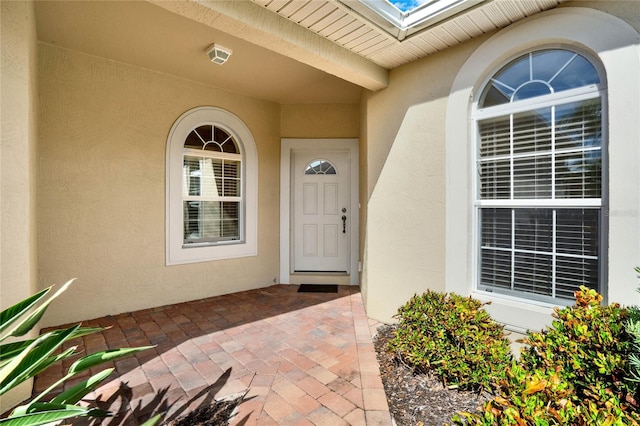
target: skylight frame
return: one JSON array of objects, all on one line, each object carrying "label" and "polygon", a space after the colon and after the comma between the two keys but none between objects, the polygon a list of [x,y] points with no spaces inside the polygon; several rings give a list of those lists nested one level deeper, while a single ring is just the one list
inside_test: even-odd
[{"label": "skylight frame", "polygon": [[479,5],[488,0],[428,0],[424,3],[408,11],[404,12],[387,0],[339,0],[343,5],[356,12],[400,40],[443,21],[461,12]]}]

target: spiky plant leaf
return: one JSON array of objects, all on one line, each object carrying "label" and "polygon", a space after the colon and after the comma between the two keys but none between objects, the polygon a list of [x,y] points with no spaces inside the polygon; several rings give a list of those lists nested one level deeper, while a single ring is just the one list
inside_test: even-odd
[{"label": "spiky plant leaf", "polygon": [[78,416],[105,417],[110,416],[109,412],[99,409],[66,404],[56,404],[48,402],[42,402],[40,403],[33,403],[17,407],[7,419],[0,420],[0,425],[7,426],[30,426],[41,425]]},{"label": "spiky plant leaf", "polygon": [[[33,348],[34,348],[39,344],[41,340],[46,338],[48,336],[44,335],[39,338],[31,342],[25,349],[12,359],[0,369],[0,384],[4,383],[7,378],[23,361],[29,354]],[[0,396],[7,390],[11,388],[12,387],[7,386],[7,389],[3,390],[1,385],[0,388]]]},{"label": "spiky plant leaf", "polygon": [[0,395],[24,381],[32,377],[40,371],[43,364],[50,362],[50,358],[54,351],[60,347],[80,326],[76,325],[56,334],[52,333],[48,333],[35,340],[28,348],[25,352],[0,369]]},{"label": "spiky plant leaf", "polygon": [[69,369],[69,375],[75,374],[106,362],[111,361],[145,350],[153,348],[155,346],[146,346],[144,347],[116,349],[98,352],[81,358],[74,363]]},{"label": "spiky plant leaf", "polygon": [[46,311],[51,302],[66,290],[72,283],[74,279],[67,282],[48,299],[37,308],[25,319],[20,321],[16,327],[9,333],[9,336],[16,337],[22,336],[29,332],[40,320]]},{"label": "spiky plant leaf", "polygon": [[66,390],[51,400],[50,403],[63,404],[75,404],[90,392],[94,391],[114,370],[114,368],[110,368],[102,371]]},{"label": "spiky plant leaf", "polygon": [[[0,346],[0,368],[10,359],[17,355],[34,341],[34,339],[27,340],[9,343]],[[82,327],[70,336],[68,340],[103,331],[105,329],[101,327]],[[55,334],[62,332],[64,330],[56,330],[50,333]]]},{"label": "spiky plant leaf", "polygon": [[87,408],[71,406],[71,408],[26,414],[15,417],[12,417],[0,420],[0,425],[5,426],[37,426],[79,416],[84,416],[88,415],[89,411]]},{"label": "spiky plant leaf", "polygon": [[[22,301],[0,312],[0,333],[2,333],[12,325],[16,321],[24,315],[50,291],[52,287],[49,287]],[[11,335],[10,333],[0,339],[0,341],[3,340]]]}]

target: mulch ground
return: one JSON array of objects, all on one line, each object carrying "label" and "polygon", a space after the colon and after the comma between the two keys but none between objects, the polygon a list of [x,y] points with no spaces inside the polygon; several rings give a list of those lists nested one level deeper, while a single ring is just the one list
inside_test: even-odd
[{"label": "mulch ground", "polygon": [[472,412],[479,408],[486,400],[491,399],[491,395],[448,389],[434,375],[421,373],[411,366],[404,363],[393,353],[387,349],[387,342],[394,336],[396,325],[386,325],[380,327],[374,340],[374,345],[377,355],[382,379],[391,413],[398,426],[414,426],[418,425],[431,426],[450,424],[452,416],[461,411]]}]

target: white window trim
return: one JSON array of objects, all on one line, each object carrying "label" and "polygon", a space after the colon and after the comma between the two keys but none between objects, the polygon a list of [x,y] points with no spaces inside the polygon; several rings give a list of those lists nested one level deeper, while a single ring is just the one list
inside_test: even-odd
[{"label": "white window trim", "polygon": [[[640,156],[640,125],[637,118],[640,114],[640,101],[637,96],[628,95],[640,93],[640,37],[637,31],[620,19],[605,13],[591,9],[570,7],[551,10],[521,21],[499,32],[484,43],[470,56],[460,70],[452,86],[448,100],[446,126],[446,289],[460,294],[472,294],[482,300],[493,302],[489,309],[494,318],[516,331],[539,328],[550,323],[551,307],[515,298],[501,297],[473,291],[476,256],[473,229],[474,171],[472,104],[474,90],[481,88],[491,72],[518,54],[542,46],[558,45],[585,51],[599,60],[606,74],[608,116],[603,117],[603,126],[608,132],[609,149],[608,206],[602,210],[608,219],[608,259],[604,266],[606,277],[605,297],[611,301],[635,303],[638,299],[634,286],[628,284],[634,277],[633,268],[640,257],[640,246],[637,241],[640,230],[640,192],[631,190],[640,183],[640,173],[637,166]],[[599,28],[603,31],[593,32],[591,28]]]},{"label": "white window trim", "polygon": [[[166,150],[166,264],[171,265],[227,259],[257,255],[258,158],[254,139],[248,127],[237,116],[223,109],[212,107],[198,107],[184,113],[173,125],[168,136]],[[240,148],[243,155],[242,168],[242,181],[244,202],[241,208],[241,241],[184,247],[183,240],[182,174],[184,142],[188,134],[196,127],[203,124],[211,124],[221,126],[234,137]]]}]

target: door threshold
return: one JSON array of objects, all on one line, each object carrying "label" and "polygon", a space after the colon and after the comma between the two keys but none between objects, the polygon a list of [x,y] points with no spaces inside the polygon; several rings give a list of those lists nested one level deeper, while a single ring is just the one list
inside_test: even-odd
[{"label": "door threshold", "polygon": [[351,275],[348,272],[344,271],[295,271],[290,274],[293,275],[319,275],[340,276],[347,276]]}]

